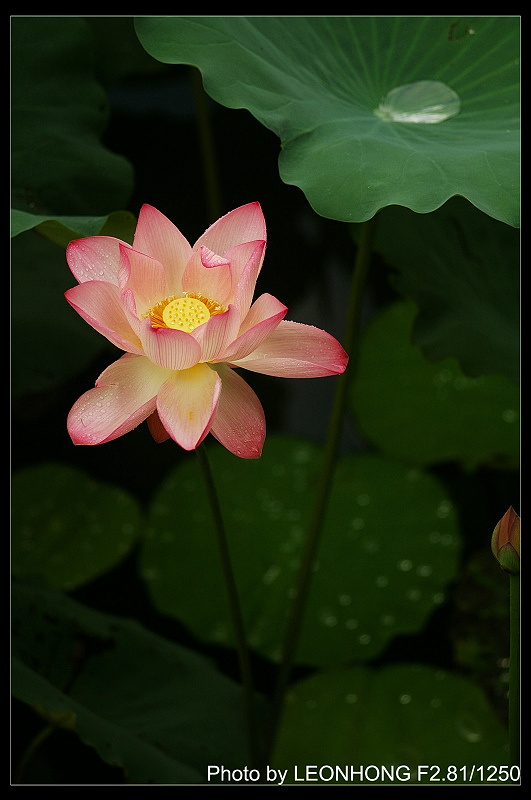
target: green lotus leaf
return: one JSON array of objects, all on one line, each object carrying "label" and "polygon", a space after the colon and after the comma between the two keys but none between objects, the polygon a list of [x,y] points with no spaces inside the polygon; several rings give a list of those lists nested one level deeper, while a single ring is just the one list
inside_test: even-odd
[{"label": "green lotus leaf", "polygon": [[[509,764],[507,731],[494,713],[483,693],[474,683],[462,677],[430,666],[404,663],[388,666],[379,670],[357,667],[321,673],[301,681],[292,687],[281,724],[275,754],[272,760],[273,768],[287,770],[285,783],[302,785],[348,783],[395,786],[488,783],[498,766]],[[518,781],[518,769],[505,768],[503,780],[510,784]]]},{"label": "green lotus leaf", "polygon": [[287,183],[299,186],[318,214],[343,221],[361,222],[369,219],[381,208],[395,203],[424,214],[439,207],[452,195],[463,195],[484,212],[515,227],[519,225],[519,50],[520,26],[519,17],[482,17],[474,19],[429,16],[425,17],[138,17],[134,23],[140,40],[147,52],[162,62],[194,64],[201,70],[205,89],[217,102],[232,108],[245,108],[281,138],[280,176]]},{"label": "green lotus leaf", "polygon": [[11,165],[13,207],[36,214],[87,215],[103,215],[125,206],[132,188],[132,167],[126,159],[112,152],[102,144],[101,137],[107,124],[109,111],[105,92],[94,76],[96,68],[94,43],[88,22],[80,17],[33,16],[11,18],[12,92]]},{"label": "green lotus leaf", "polygon": [[21,470],[12,477],[12,571],[18,577],[42,577],[55,587],[71,590],[85,584],[108,571],[122,561],[131,550],[139,534],[141,519],[140,510],[136,501],[130,494],[116,487],[95,481],[83,472],[67,465],[52,463],[45,463]]},{"label": "green lotus leaf", "polygon": [[[453,507],[445,489],[430,476],[387,460],[369,455],[345,455],[338,464],[312,582],[296,661],[324,666],[375,658],[395,636],[421,630],[430,614],[445,601],[447,584],[455,578],[460,544]],[[209,449],[213,473],[216,481],[250,647],[273,661],[280,659],[289,601],[293,598],[318,478],[322,450],[302,440],[272,435],[267,438],[261,458],[251,462],[237,459],[218,445]],[[231,620],[210,510],[196,459],[186,461],[170,474],[153,499],[140,564],[141,572],[157,610],[184,622],[201,640],[234,646]]]},{"label": "green lotus leaf", "polygon": [[363,336],[358,370],[351,391],[351,406],[360,430],[384,455],[410,463],[426,465],[453,461],[470,470],[486,464],[517,468],[519,461],[520,429],[520,389],[503,375],[490,374],[472,378],[464,375],[456,359],[446,358],[430,364],[417,347],[411,343],[411,330],[417,311],[414,303],[397,303],[382,312],[371,321]]},{"label": "green lotus leaf", "polygon": [[137,220],[132,213],[125,211],[116,211],[106,216],[98,217],[66,216],[34,214],[17,209],[11,209],[11,234],[12,238],[26,231],[35,229],[43,236],[53,241],[60,246],[66,247],[71,240],[88,236],[103,235],[114,236],[132,244]]},{"label": "green lotus leaf", "polygon": [[216,764],[234,768],[250,763],[245,733],[241,687],[217,671],[207,659],[153,633],[134,621],[95,611],[53,590],[18,581],[13,588],[13,666],[11,683],[13,695],[39,713],[48,722],[76,733],[87,746],[93,747],[105,762],[123,768],[127,781],[132,784],[194,784],[207,782],[208,765]]},{"label": "green lotus leaf", "polygon": [[470,378],[494,373],[503,375],[518,385],[520,377],[520,242],[519,231],[487,216],[461,197],[455,197],[431,214],[418,215],[403,207],[394,206],[383,209],[379,215],[374,246],[391,266],[390,281],[403,296],[414,301],[420,310],[413,331],[413,339],[430,361],[435,362],[449,356],[458,359],[461,368]]}]

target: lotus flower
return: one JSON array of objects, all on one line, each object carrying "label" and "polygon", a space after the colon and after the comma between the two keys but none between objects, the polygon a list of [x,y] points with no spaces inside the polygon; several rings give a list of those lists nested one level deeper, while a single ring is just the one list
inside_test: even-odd
[{"label": "lotus flower", "polygon": [[266,240],[265,221],[259,203],[251,203],[231,211],[208,228],[193,247],[164,215],[147,204],[141,209],[132,246],[113,237],[95,236],[72,241],[67,248],[67,262],[79,284],[66,292],[66,300],[91,326],[126,353],[99,376],[95,386],[75,403],[68,417],[68,429],[74,444],[94,445],[108,442],[136,428],[145,418],[156,442],[171,438],[187,451],[196,448],[209,432],[231,452],[246,459],[260,456],[265,436],[265,417],[257,395],[234,369],[239,367],[274,376],[309,378],[343,373],[348,359],[341,345],[327,333],[314,327],[284,320],[288,308],[270,294],[262,294],[252,303],[256,281],[264,259]]}]

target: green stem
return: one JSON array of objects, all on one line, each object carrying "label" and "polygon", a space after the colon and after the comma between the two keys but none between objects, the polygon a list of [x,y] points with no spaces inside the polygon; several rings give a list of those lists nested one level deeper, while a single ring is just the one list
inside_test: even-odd
[{"label": "green stem", "polygon": [[303,619],[322,528],[328,502],[346,406],[348,386],[356,367],[358,350],[361,312],[376,227],[376,217],[362,224],[359,244],[355,262],[345,326],[343,345],[349,356],[349,363],[344,373],[338,377],[334,401],[313,512],[309,525],[308,536],[302,558],[294,600],[287,626],[282,659],[279,669],[266,738],[266,755],[270,756],[280,719]]},{"label": "green stem", "polygon": [[520,765],[520,759],[520,651],[520,574],[510,574],[510,652],[509,675],[509,725],[510,755],[512,765]]},{"label": "green stem", "polygon": [[243,620],[236,583],[232,568],[229,549],[219,502],[207,454],[206,446],[203,442],[196,450],[206,489],[216,531],[221,561],[233,624],[242,680],[246,720],[249,742],[251,763],[254,768],[262,769],[262,751],[256,711],[253,677]]},{"label": "green stem", "polygon": [[222,206],[215,150],[211,129],[208,107],[208,98],[204,90],[200,71],[195,67],[191,67],[191,80],[198,128],[208,205],[208,210],[211,224],[222,216]]},{"label": "green stem", "polygon": [[52,725],[47,725],[35,736],[22,757],[18,766],[17,774],[14,782],[17,784],[24,783],[24,778],[28,763],[30,762],[36,752],[41,746],[51,735],[56,730],[56,726]]}]

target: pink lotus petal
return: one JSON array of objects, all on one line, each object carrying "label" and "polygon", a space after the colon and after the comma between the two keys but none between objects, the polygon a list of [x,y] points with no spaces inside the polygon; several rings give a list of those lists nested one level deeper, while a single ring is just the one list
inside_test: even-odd
[{"label": "pink lotus petal", "polygon": [[281,377],[302,378],[324,377],[344,372],[348,361],[348,356],[334,337],[324,331],[314,327],[290,321],[282,321],[270,335],[248,356],[234,359],[233,363],[237,366],[264,374]]},{"label": "pink lotus petal", "polygon": [[149,316],[140,324],[140,337],[144,352],[149,359],[161,367],[173,370],[186,370],[198,363],[201,359],[201,347],[194,337],[182,330],[166,328],[152,328]]},{"label": "pink lotus petal", "polygon": [[190,369],[173,372],[158,392],[157,410],[163,425],[177,443],[186,450],[193,450],[207,435],[218,404],[221,387],[221,381],[217,373],[205,364],[198,364]]},{"label": "pink lotus petal", "polygon": [[132,291],[135,301],[137,313],[141,316],[148,311],[162,299],[166,297],[166,284],[164,270],[159,262],[144,254],[124,246],[120,246],[121,261],[119,277],[121,291],[128,290]]},{"label": "pink lotus petal", "polygon": [[65,297],[70,304],[91,326],[119,348],[128,352],[139,354],[143,354],[141,342],[130,326],[122,304],[118,288],[112,284],[95,281],[88,281],[72,288],[65,293]]},{"label": "pink lotus petal", "polygon": [[147,418],[155,409],[157,392],[170,373],[154,365],[145,357],[126,354],[102,373],[95,388],[87,392],[75,403],[68,416],[67,425],[71,438],[75,444],[95,445],[110,441],[130,431]]},{"label": "pink lotus petal", "polygon": [[259,203],[255,202],[240,207],[230,212],[218,220],[198,239],[193,248],[195,250],[202,246],[206,246],[215,253],[222,255],[240,243],[261,240],[266,240],[266,229],[264,217]]},{"label": "pink lotus petal", "polygon": [[181,281],[184,270],[192,255],[192,247],[174,224],[160,212],[149,205],[143,205],[140,212],[133,244],[134,249],[150,256],[162,264],[166,275],[166,296],[180,293]]},{"label": "pink lotus petal", "polygon": [[67,247],[66,256],[69,267],[80,284],[89,281],[104,281],[118,286],[118,274],[120,263],[120,246],[122,242],[116,238],[103,236],[94,236],[71,241]]},{"label": "pink lotus petal", "polygon": [[111,364],[101,373],[96,382],[97,387],[116,385],[121,385],[126,392],[130,391],[134,394],[140,392],[149,397],[154,396],[158,388],[168,377],[172,371],[157,366],[144,356],[138,356],[130,354],[126,354]]},{"label": "pink lotus petal", "polygon": [[226,253],[226,258],[230,260],[231,267],[232,287],[229,302],[234,304],[239,310],[242,318],[246,315],[251,305],[258,276],[264,259],[266,241],[244,243],[233,248]]},{"label": "pink lotus petal", "polygon": [[229,262],[225,259],[221,258],[207,248],[201,247],[192,256],[184,272],[182,280],[182,291],[203,295],[222,306],[226,306],[231,290],[231,274]]},{"label": "pink lotus petal", "polygon": [[283,317],[287,311],[287,307],[271,294],[265,293],[258,297],[251,307],[243,320],[238,334],[240,336],[259,324],[272,318],[278,319]]},{"label": "pink lotus petal", "polygon": [[218,356],[218,360],[233,363],[253,354],[256,349],[277,327],[287,312],[287,308],[270,294],[264,294],[257,299],[249,311],[240,329],[240,335]]},{"label": "pink lotus petal", "polygon": [[147,418],[148,428],[153,438],[157,443],[161,443],[171,438],[161,421],[157,411],[156,410]]},{"label": "pink lotus petal", "polygon": [[121,293],[121,300],[123,311],[129,324],[139,340],[141,340],[142,330],[142,321],[139,317],[134,297],[131,290],[126,290]]},{"label": "pink lotus petal", "polygon": [[261,454],[265,438],[266,430],[265,416],[259,399],[249,385],[233,370],[224,364],[218,364],[216,370],[222,379],[222,390],[216,414],[212,422],[210,431],[220,443],[237,456],[244,458],[258,458]]},{"label": "pink lotus petal", "polygon": [[218,358],[218,354],[222,352],[236,337],[240,324],[240,316],[236,308],[230,305],[227,311],[221,314],[212,315],[208,321],[191,331],[190,335],[197,340],[201,347],[201,361],[207,362],[214,361]]}]

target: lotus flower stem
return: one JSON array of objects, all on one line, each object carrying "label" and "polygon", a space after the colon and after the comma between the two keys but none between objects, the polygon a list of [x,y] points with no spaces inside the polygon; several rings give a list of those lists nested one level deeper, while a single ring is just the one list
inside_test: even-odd
[{"label": "lotus flower stem", "polygon": [[520,547],[521,529],[520,518],[511,506],[495,526],[491,539],[491,549],[500,566],[509,576],[510,651],[509,656],[509,743],[511,764],[519,767],[520,759],[520,604]]},{"label": "lotus flower stem", "polygon": [[347,397],[348,383],[354,371],[357,358],[361,311],[372,253],[377,216],[362,224],[358,249],[355,262],[346,317],[343,346],[349,356],[348,368],[337,379],[336,389],[314,506],[300,568],[294,601],[287,626],[282,659],[279,669],[266,736],[266,756],[270,756],[280,718],[302,624],[322,527],[326,512],[342,428]]},{"label": "lotus flower stem", "polygon": [[509,674],[509,727],[510,755],[512,765],[520,765],[520,642],[520,573],[509,575],[510,587],[510,651]]},{"label": "lotus flower stem", "polygon": [[219,501],[210,465],[205,444],[201,443],[196,450],[210,505],[217,537],[225,583],[228,596],[238,655],[243,689],[247,730],[251,762],[254,768],[261,768],[262,764],[261,759],[260,732],[257,720],[254,688],[254,684],[246,636],[236,583],[233,572],[228,544]]},{"label": "lotus flower stem", "polygon": [[208,107],[209,99],[206,94],[203,87],[201,73],[197,67],[190,67],[190,73],[201,149],[209,213],[211,223],[222,215],[222,207],[216,155],[211,129]]}]

